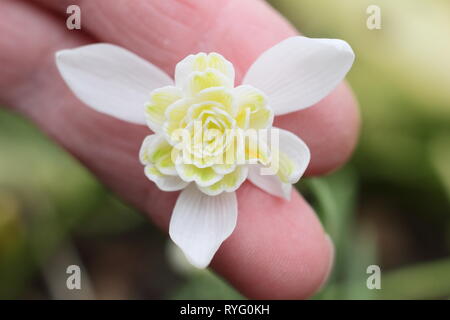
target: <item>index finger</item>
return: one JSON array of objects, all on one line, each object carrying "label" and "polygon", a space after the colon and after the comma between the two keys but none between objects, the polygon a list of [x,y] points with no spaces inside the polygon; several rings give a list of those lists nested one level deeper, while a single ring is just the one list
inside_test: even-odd
[{"label": "index finger", "polygon": [[[324,235],[323,230],[312,210],[298,194],[294,194],[290,202],[283,201],[270,196],[249,184],[245,184],[238,193],[240,210],[238,224],[234,234],[223,244],[212,265],[245,294],[254,298],[303,298],[312,294],[326,278],[332,260],[330,243]],[[32,78],[24,77],[29,81],[45,79],[48,88],[59,88],[45,99],[40,91],[41,98],[33,106],[34,111],[23,109],[25,113],[33,111],[33,116],[45,130],[51,127],[53,132],[64,127],[71,135],[61,135],[57,138],[70,150],[81,158],[104,181],[124,198],[131,199],[140,207],[151,213],[152,217],[166,227],[173,204],[173,194],[162,193],[156,190],[148,191],[151,182],[136,178],[142,170],[137,160],[136,154],[142,138],[142,131],[99,114],[94,115],[68,92],[63,90],[62,83],[54,68],[47,68],[45,72]],[[58,110],[52,110],[52,120],[37,112],[51,104],[52,99],[65,100]],[[46,29],[36,21],[35,36],[40,36],[42,41],[50,41],[47,36],[50,26]],[[239,12],[244,21],[251,21],[255,8],[242,6]],[[267,7],[263,6],[259,9],[265,14],[265,24],[271,19],[278,22],[279,17],[274,15]],[[61,124],[54,120],[65,120],[70,112],[76,112],[77,120]],[[41,58],[49,65],[53,58],[53,54],[49,53]],[[27,103],[15,97],[10,102],[23,105]],[[20,34],[23,38],[18,43],[26,43],[28,35],[24,32]],[[44,43],[49,47],[61,47],[61,43]],[[98,157],[93,156],[93,148],[107,152],[94,152]],[[85,141],[90,141],[91,147],[87,149]],[[10,56],[9,61],[19,63]],[[76,40],[65,44],[75,45]],[[36,48],[36,52],[42,52],[41,48]],[[89,2],[93,5],[102,1]],[[5,12],[3,18],[9,19]],[[255,6],[260,6],[259,2],[255,2]],[[167,195],[161,201],[162,194]],[[114,158],[114,163],[107,161]],[[156,2],[140,2],[148,4]],[[125,187],[123,181],[128,181]],[[36,14],[33,19],[38,20]]]}]

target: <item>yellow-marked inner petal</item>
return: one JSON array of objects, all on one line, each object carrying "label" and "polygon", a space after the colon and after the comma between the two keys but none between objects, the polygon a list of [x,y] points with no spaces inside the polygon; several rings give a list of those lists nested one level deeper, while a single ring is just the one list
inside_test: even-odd
[{"label": "yellow-marked inner petal", "polygon": [[[160,174],[167,175],[176,175],[176,171],[175,166],[172,160],[172,153],[173,147],[160,137],[154,136],[148,137],[141,150],[141,162],[155,167]],[[155,174],[157,174],[156,170],[151,171]]]},{"label": "yellow-marked inner petal", "polygon": [[234,150],[236,159],[239,162],[245,161],[245,163],[259,163],[264,165],[268,164],[270,160],[270,156],[268,148],[265,142],[260,140],[257,135],[245,135],[238,133],[236,137],[235,143],[230,146],[230,150],[226,150],[229,152],[233,152],[232,147],[237,148]]},{"label": "yellow-marked inner petal", "polygon": [[150,155],[150,161],[154,163],[155,163],[166,157],[171,152],[172,146],[171,146],[165,142],[163,142],[156,147]]},{"label": "yellow-marked inner petal", "polygon": [[207,55],[203,53],[200,53],[194,56],[193,65],[193,70],[191,71],[196,71],[203,72],[207,69],[208,65],[208,60]]},{"label": "yellow-marked inner petal", "polygon": [[[234,88],[234,69],[231,64],[219,54],[214,53],[208,54],[200,53],[196,55],[190,55],[178,64],[175,73],[176,87],[170,86],[153,91],[146,112],[149,126],[159,128],[158,135],[147,140],[148,151],[141,153],[141,160],[147,167],[146,172],[150,179],[156,176],[163,187],[177,185],[178,181],[186,185],[190,182],[195,182],[200,190],[210,195],[216,195],[222,192],[232,192],[247,178],[249,164],[258,163],[266,166],[270,164],[273,156],[267,141],[269,132],[260,129],[270,129],[273,121],[273,112],[264,93],[248,84]],[[296,163],[285,154],[280,152],[277,173],[282,181],[289,183],[293,181],[297,170]]]},{"label": "yellow-marked inner petal", "polygon": [[206,102],[214,102],[218,104],[226,111],[232,116],[236,113],[235,112],[233,102],[233,96],[231,92],[224,88],[216,87],[206,89],[200,92],[196,98],[199,103]]},{"label": "yellow-marked inner petal", "polygon": [[169,86],[152,91],[150,101],[146,106],[146,115],[148,120],[153,124],[162,125],[166,118],[165,116],[165,112],[168,106],[180,99],[181,99],[182,95],[181,90],[175,87]]},{"label": "yellow-marked inner petal", "polygon": [[156,167],[149,165],[145,167],[145,170],[146,174],[152,177],[164,177],[164,173],[163,175]]},{"label": "yellow-marked inner petal", "polygon": [[224,58],[224,57],[216,53],[210,53],[208,56],[208,67],[219,70],[221,72],[227,76],[232,76],[230,73],[230,66]]},{"label": "yellow-marked inner petal", "polygon": [[222,175],[217,174],[211,167],[199,168],[194,165],[188,164],[181,164],[183,165],[177,166],[177,170],[183,180],[188,181],[195,181],[198,185],[203,186],[209,186],[215,183],[222,178]]},{"label": "yellow-marked inner petal", "polygon": [[193,74],[190,80],[189,86],[189,90],[192,95],[196,95],[201,91],[208,88],[215,87],[230,87],[230,80],[220,73],[212,69],[208,69],[204,72],[198,72]]},{"label": "yellow-marked inner petal", "polygon": [[215,183],[210,186],[204,187],[201,189],[205,192],[211,195],[216,195],[224,191],[231,192],[237,189],[243,183],[245,179],[247,174],[247,170],[242,167],[237,167],[234,171],[228,174],[224,175],[222,179]]},{"label": "yellow-marked inner petal", "polygon": [[273,119],[273,112],[267,104],[267,100],[263,93],[256,89],[247,85],[243,85],[234,89],[236,96],[238,112],[237,119],[239,126],[244,129],[262,129],[271,126]]},{"label": "yellow-marked inner petal", "polygon": [[294,173],[296,169],[296,165],[295,162],[290,159],[288,155],[282,152],[279,152],[279,169],[277,174],[282,182],[289,183],[290,183],[291,177]]},{"label": "yellow-marked inner petal", "polygon": [[203,72],[208,68],[217,70],[226,76],[234,79],[234,70],[232,64],[227,61],[224,57],[219,54],[215,53],[211,53],[207,55],[204,53],[199,53],[193,57],[192,64],[192,71],[196,71]]}]

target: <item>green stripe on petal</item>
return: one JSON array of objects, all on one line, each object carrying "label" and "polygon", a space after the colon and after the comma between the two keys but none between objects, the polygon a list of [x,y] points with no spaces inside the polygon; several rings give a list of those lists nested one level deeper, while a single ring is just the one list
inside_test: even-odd
[{"label": "green stripe on petal", "polygon": [[171,156],[170,155],[170,153],[172,149],[171,145],[164,141],[163,141],[153,147],[151,151],[150,160],[151,162],[155,163],[168,156],[167,155]]},{"label": "green stripe on petal", "polygon": [[159,171],[167,175],[177,175],[176,169],[171,157],[171,153],[168,153],[159,159],[155,164]]},{"label": "green stripe on petal", "polygon": [[234,68],[232,64],[228,61],[221,55],[213,52],[208,55],[208,67],[211,68],[218,70],[225,75],[231,79],[234,80],[235,74]]},{"label": "green stripe on petal", "polygon": [[151,94],[150,102],[146,106],[146,113],[147,123],[150,128],[155,132],[160,131],[163,123],[166,119],[165,113],[167,108],[182,97],[182,91],[178,88],[171,86],[168,86],[154,90]]},{"label": "green stripe on petal", "polygon": [[221,73],[213,69],[208,69],[204,72],[195,72],[190,76],[187,89],[190,94],[194,96],[204,89],[215,87],[224,87],[231,88],[232,84],[231,80]]},{"label": "green stripe on petal", "polygon": [[280,151],[279,156],[279,169],[277,173],[277,174],[282,182],[286,183],[290,183],[291,180],[296,171],[296,166],[293,160],[289,158],[290,157],[286,154]]},{"label": "green stripe on petal", "polygon": [[190,55],[178,63],[175,69],[175,81],[177,86],[181,87],[185,87],[185,86],[189,80],[189,76],[194,72],[204,72],[210,69],[215,71],[221,74],[225,77],[229,79],[231,86],[234,85],[235,71],[233,66],[231,62],[227,61],[223,56],[217,53],[213,53],[207,54],[202,52],[194,55]]},{"label": "green stripe on petal", "polygon": [[244,129],[250,128],[253,129],[264,129],[271,126],[273,121],[273,112],[267,103],[267,98],[264,93],[257,89],[247,85],[242,85],[233,89],[234,92],[238,111],[237,115],[237,119],[240,127]]},{"label": "green stripe on petal", "polygon": [[304,173],[310,161],[310,152],[306,144],[301,139],[291,132],[279,128],[279,171],[278,175],[283,182],[292,183],[296,183]]},{"label": "green stripe on petal", "polygon": [[236,170],[228,174],[224,175],[222,179],[210,186],[204,187],[199,187],[201,191],[209,195],[214,196],[219,194],[223,192],[232,192],[238,189],[241,185],[246,179],[248,175],[248,166],[238,166]]},{"label": "green stripe on petal", "polygon": [[213,184],[222,179],[223,175],[217,173],[210,167],[203,168],[199,168],[194,165],[181,163],[176,165],[176,168],[179,175],[183,180],[188,182],[195,181],[198,186],[204,187],[209,186]]},{"label": "green stripe on petal", "polygon": [[219,103],[225,111],[227,111],[230,115],[234,116],[235,114],[234,106],[233,101],[233,96],[230,90],[222,87],[213,87],[211,88],[207,88],[200,92],[196,98],[200,103],[206,101]]},{"label": "green stripe on petal", "polygon": [[176,175],[176,170],[173,162],[172,161],[172,155],[173,147],[165,140],[163,136],[154,134],[146,137],[142,145],[140,152],[140,158],[141,162],[145,165],[150,164],[154,166],[162,173],[168,175]]}]

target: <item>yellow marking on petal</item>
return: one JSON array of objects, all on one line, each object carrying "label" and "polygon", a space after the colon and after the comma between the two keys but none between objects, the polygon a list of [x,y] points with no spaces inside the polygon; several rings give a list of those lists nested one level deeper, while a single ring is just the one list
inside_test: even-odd
[{"label": "yellow marking on petal", "polygon": [[147,151],[148,150],[142,149],[146,147],[143,147],[145,146],[141,147],[141,150],[139,155],[141,163],[144,164],[148,164],[150,162],[149,157]]},{"label": "yellow marking on petal", "polygon": [[149,117],[154,123],[161,124],[164,122],[165,118],[164,116],[165,106],[160,105],[156,104],[147,104],[146,107],[147,117]]},{"label": "yellow marking on petal", "polygon": [[192,105],[188,112],[188,116],[187,120],[190,121],[202,120],[202,117],[205,121],[204,117],[208,115],[214,115],[213,108],[220,108],[220,104],[210,101]]},{"label": "yellow marking on petal", "polygon": [[273,113],[270,109],[262,108],[252,113],[250,113],[249,120],[249,128],[258,129],[266,128],[267,127],[271,124],[273,117]]},{"label": "yellow marking on petal", "polygon": [[186,117],[187,112],[191,106],[191,101],[188,99],[181,99],[168,107],[165,113],[166,119],[165,123],[163,125],[163,130],[168,140],[173,142],[172,135],[177,129],[181,129],[185,128],[186,124],[183,119]]},{"label": "yellow marking on petal", "polygon": [[197,166],[189,164],[183,164],[179,166],[178,165],[177,170],[181,178],[186,181],[194,181],[200,186],[209,186],[215,183],[223,177],[222,175],[216,173],[211,167],[199,168]]},{"label": "yellow marking on petal", "polygon": [[172,153],[173,147],[169,144],[160,136],[151,135],[145,139],[140,151],[140,158],[142,163],[146,165],[156,166],[157,169],[163,174],[172,175],[176,175],[175,167],[171,157]]},{"label": "yellow marking on petal", "polygon": [[170,155],[172,148],[173,147],[166,142],[162,142],[164,143],[159,144],[153,151],[150,156],[150,161],[154,163],[158,162],[160,160],[164,157],[168,155]]},{"label": "yellow marking on petal", "polygon": [[168,106],[175,102],[181,98],[181,90],[175,87],[171,86],[160,88],[155,90],[151,93],[150,102],[146,106],[146,114],[147,118],[150,122],[154,124],[161,125],[165,120],[165,112]]},{"label": "yellow marking on petal", "polygon": [[168,121],[180,121],[184,119],[188,110],[191,105],[191,101],[187,99],[180,99],[180,100],[173,104],[168,107],[165,113],[165,115]]},{"label": "yellow marking on petal", "polygon": [[180,129],[180,123],[175,121],[168,121],[164,123],[163,130],[168,140],[173,144],[176,142],[180,142],[179,141],[181,137],[175,137],[174,136],[174,132],[176,132],[176,130]]},{"label": "yellow marking on petal", "polygon": [[224,176],[224,177],[221,181],[225,188],[230,188],[235,187],[238,182],[239,176],[239,170],[237,170],[233,172]]},{"label": "yellow marking on petal", "polygon": [[202,91],[198,94],[197,99],[200,102],[204,102],[208,101],[215,102],[221,105],[230,115],[234,115],[233,104],[233,96],[230,91],[229,91],[224,88],[217,88],[206,89]]},{"label": "yellow marking on petal", "polygon": [[236,122],[238,126],[242,129],[247,129],[249,128],[250,120],[250,114],[251,110],[248,108],[241,108],[239,111],[238,115],[236,117]]},{"label": "yellow marking on petal", "polygon": [[289,183],[290,183],[290,178],[295,171],[295,165],[294,161],[291,160],[288,155],[282,152],[279,152],[279,170],[277,174],[282,182]]},{"label": "yellow marking on petal", "polygon": [[199,169],[200,173],[198,174],[199,180],[206,183],[213,180],[213,179],[217,177],[217,174],[213,171],[211,167],[206,167],[208,168],[203,168]]},{"label": "yellow marking on petal", "polygon": [[[273,118],[273,112],[267,104],[267,100],[264,94],[258,90],[248,85],[243,85],[234,89],[235,94],[238,107],[238,116],[240,127],[243,128],[261,129],[266,128],[272,124]],[[244,127],[247,123],[248,127]]]},{"label": "yellow marking on petal", "polygon": [[155,165],[161,173],[168,175],[177,175],[177,174],[174,162],[173,163],[171,152],[170,152],[159,158]]},{"label": "yellow marking on petal", "polygon": [[227,111],[222,108],[221,104],[214,102],[204,102],[199,104],[193,105],[189,110],[187,114],[186,121],[188,122],[197,121],[201,122],[201,127],[208,130],[208,126],[211,126],[218,130],[222,130],[230,129],[235,126],[235,121],[231,115]]},{"label": "yellow marking on petal", "polygon": [[216,71],[209,69],[204,72],[200,72],[194,73],[191,79],[190,84],[190,92],[194,95],[205,89],[213,87],[230,87],[230,82],[227,78]]},{"label": "yellow marking on petal", "polygon": [[197,71],[202,72],[206,70],[208,66],[208,58],[206,54],[204,53],[199,53],[194,56],[193,65],[193,71]]},{"label": "yellow marking on petal", "polygon": [[170,168],[174,167],[174,164],[171,158],[171,156],[170,154],[166,154],[166,155],[159,159],[159,161],[155,164],[159,167],[164,168]]},{"label": "yellow marking on petal", "polygon": [[162,177],[164,176],[156,167],[147,165],[149,166],[144,167],[146,168],[145,169],[146,174],[150,176],[151,177]]},{"label": "yellow marking on petal", "polygon": [[188,56],[184,59],[178,63],[175,69],[175,81],[178,87],[186,88],[187,83],[190,75],[195,72],[204,72],[209,69],[214,71],[226,78],[231,86],[234,84],[235,73],[234,68],[231,62],[227,61],[224,57],[217,53],[213,53],[207,54],[202,52],[197,54]]},{"label": "yellow marking on petal", "polygon": [[216,53],[210,53],[208,56],[208,67],[216,69],[229,77],[229,73],[227,61],[224,57]]},{"label": "yellow marking on petal", "polygon": [[210,186],[205,187],[201,187],[202,191],[210,195],[217,195],[224,191],[230,192],[234,191],[240,187],[240,186],[245,180],[247,176],[247,169],[242,167],[238,167],[232,172],[223,176],[223,178]]},{"label": "yellow marking on petal", "polygon": [[142,164],[146,165],[150,163],[151,163],[151,161],[150,156],[153,151],[154,145],[158,140],[158,136],[154,135],[148,135],[144,140],[140,149],[139,153],[139,157]]},{"label": "yellow marking on petal", "polygon": [[269,161],[269,155],[267,145],[262,141],[255,135],[246,135],[248,136],[241,137],[237,139],[237,152],[239,153],[238,157],[239,161],[242,161],[242,155],[246,163],[259,163],[265,165],[267,165]]}]

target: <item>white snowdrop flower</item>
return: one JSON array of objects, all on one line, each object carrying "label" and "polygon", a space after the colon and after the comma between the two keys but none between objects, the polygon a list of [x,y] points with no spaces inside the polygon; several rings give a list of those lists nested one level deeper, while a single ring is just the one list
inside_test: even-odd
[{"label": "white snowdrop flower", "polygon": [[[169,232],[172,239],[181,249],[192,264],[202,269],[207,266],[224,240],[231,235],[236,225],[238,210],[235,192],[246,179],[270,194],[289,200],[293,184],[299,180],[308,166],[311,154],[305,143],[293,133],[272,126],[274,116],[301,110],[314,104],[331,92],[343,79],[353,64],[355,54],[345,41],[333,39],[312,39],[298,36],[286,39],[263,53],[251,66],[240,85],[235,86],[235,74],[233,64],[217,53],[200,53],[188,56],[176,65],[174,81],[160,69],[127,50],[111,44],[95,44],[57,52],[56,63],[63,78],[78,98],[93,109],[128,122],[146,125],[154,132],[144,140],[139,156],[146,176],[162,191],[181,191],[172,214]],[[277,168],[271,175],[263,169]],[[278,138],[275,144],[271,143],[273,136]],[[258,132],[254,136],[247,132]]]}]

